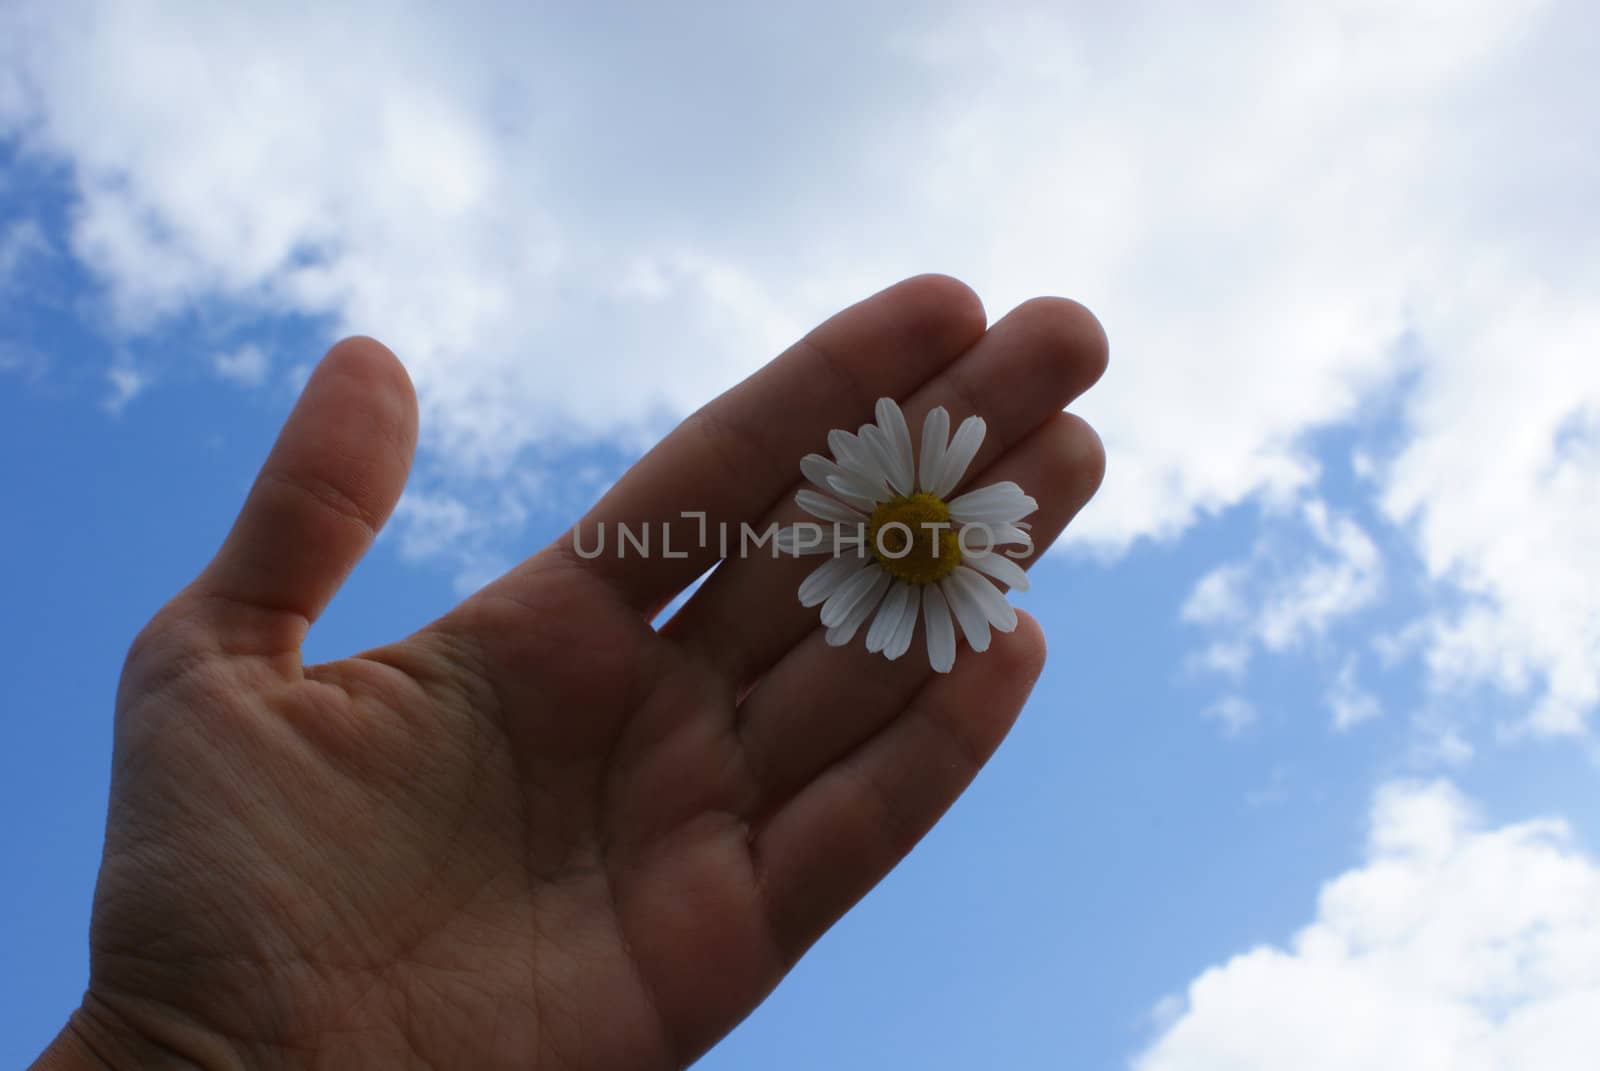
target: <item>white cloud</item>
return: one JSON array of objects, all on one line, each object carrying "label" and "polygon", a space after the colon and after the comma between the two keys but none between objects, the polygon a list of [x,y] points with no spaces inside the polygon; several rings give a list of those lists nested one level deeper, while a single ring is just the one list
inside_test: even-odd
[{"label": "white cloud", "polygon": [[472,513],[463,501],[445,494],[429,494],[409,489],[396,507],[395,518],[406,522],[401,529],[400,550],[404,556],[414,559],[440,554],[459,542],[473,526]]},{"label": "white cloud", "polygon": [[[1261,807],[1280,803],[1289,798],[1291,782],[1290,770],[1285,766],[1277,765],[1271,771],[1267,783],[1245,792],[1245,802],[1252,807]],[[1170,994],[1159,1003],[1158,1007],[1169,1013],[1163,1021],[1158,1022],[1158,1031],[1163,1032],[1176,1022],[1183,1009],[1182,999]]]},{"label": "white cloud", "polygon": [[7,221],[0,229],[0,291],[10,286],[20,274],[25,263],[31,258],[47,254],[52,250],[42,228],[35,219],[25,217]]},{"label": "white cloud", "polygon": [[1249,577],[1248,569],[1242,563],[1232,563],[1214,569],[1201,578],[1196,584],[1181,611],[1182,618],[1187,621],[1204,624],[1215,624],[1239,621],[1246,617],[1248,610],[1241,588]]},{"label": "white cloud", "polygon": [[[1304,450],[1308,430],[1363,418],[1360,399],[1405,373],[1409,399],[1397,458],[1366,456],[1389,519],[1417,538],[1441,608],[1473,595],[1471,616],[1430,611],[1429,662],[1451,664],[1440,684],[1508,681],[1545,693],[1530,724],[1545,731],[1575,730],[1600,693],[1600,464],[1590,446],[1600,395],[1596,356],[1600,218],[1586,207],[1600,178],[1600,118],[1575,103],[1593,96],[1593,68],[1576,42],[1594,37],[1594,9],[1576,3],[1350,3],[1259,8],[1250,19],[1206,17],[1177,5],[1145,5],[1091,28],[1079,13],[1029,17],[1025,32],[984,12],[926,46],[953,75],[946,106],[928,110],[942,128],[940,166],[923,169],[931,200],[972,233],[980,276],[1002,293],[1019,294],[1050,278],[1100,311],[1113,337],[1113,371],[1083,407],[1104,434],[1111,462],[1103,498],[1077,524],[1078,538],[1111,543],[1177,532],[1198,515],[1259,493],[1275,503],[1316,477]],[[1312,622],[1291,614],[1279,624],[1285,642]]]},{"label": "white cloud", "polygon": [[245,387],[256,387],[264,383],[270,370],[270,359],[262,348],[252,343],[246,343],[229,352],[219,353],[213,357],[213,371],[218,377]]},{"label": "white cloud", "polygon": [[1328,554],[1271,595],[1258,621],[1259,639],[1268,650],[1279,651],[1291,648],[1308,637],[1322,633],[1332,622],[1370,605],[1380,594],[1383,576],[1382,557],[1366,532],[1349,517],[1331,516],[1325,504],[1317,500],[1306,505],[1301,513],[1308,528]]},{"label": "white cloud", "polygon": [[[996,313],[1036,292],[1068,292],[1096,308],[1113,337],[1114,371],[1085,404],[1113,458],[1102,498],[1076,524],[1077,543],[1118,550],[1255,497],[1275,508],[1319,491],[1308,433],[1362,418],[1364,399],[1404,379],[1410,391],[1398,447],[1362,454],[1385,515],[1413,538],[1438,587],[1418,645],[1441,688],[1486,683],[1540,693],[1534,728],[1572,732],[1600,696],[1600,464],[1593,448],[1600,379],[1595,362],[1600,115],[1589,107],[1594,13],[1582,3],[1412,0],[1259,6],[1225,16],[1162,0],[1117,7],[1018,4],[932,7],[921,21],[852,9],[848,36],[826,3],[776,28],[758,12],[731,7],[710,23],[640,8],[602,27],[581,13],[532,17],[509,5],[392,12],[387,6],[217,8],[89,1],[9,4],[0,19],[0,129],[20,130],[26,147],[70,161],[79,196],[71,248],[105,280],[124,325],[148,324],[214,296],[381,335],[407,360],[423,396],[425,463],[498,479],[525,448],[616,435],[635,442],[745,372],[824,313],[897,276],[933,268],[968,277]],[[1302,643],[1358,596],[1324,576],[1320,594],[1297,592],[1257,635],[1270,650]]]},{"label": "white cloud", "polygon": [[1209,628],[1213,637],[1194,659],[1199,666],[1236,677],[1243,674],[1254,651],[1282,652],[1296,649],[1325,634],[1334,624],[1374,604],[1382,592],[1385,572],[1382,555],[1367,532],[1350,517],[1332,512],[1322,500],[1310,500],[1285,517],[1281,529],[1291,529],[1310,546],[1287,546],[1281,531],[1261,536],[1247,558],[1217,566],[1198,580],[1179,612],[1183,621]]},{"label": "white cloud", "polygon": [[1567,825],[1553,818],[1486,829],[1465,799],[1448,783],[1390,785],[1377,794],[1366,861],[1323,886],[1315,919],[1283,947],[1260,947],[1204,972],[1188,986],[1182,1011],[1133,1064],[1137,1071],[1282,1071],[1348,1071],[1557,1071],[1589,1069],[1600,1046],[1600,864],[1577,848]]},{"label": "white cloud", "polygon": [[1579,304],[1543,289],[1502,290],[1490,277],[1468,292],[1497,305],[1495,321],[1472,333],[1446,317],[1437,342],[1452,358],[1431,363],[1410,408],[1411,438],[1389,468],[1382,504],[1395,520],[1412,526],[1429,573],[1469,596],[1464,605],[1428,614],[1423,642],[1435,681],[1442,688],[1486,680],[1517,694],[1543,684],[1528,727],[1543,733],[1570,733],[1584,728],[1585,714],[1600,698],[1600,460],[1600,349],[1600,303]]},{"label": "white cloud", "polygon": [[72,162],[80,200],[71,249],[109,284],[115,315],[130,330],[149,326],[213,296],[277,311],[329,316],[335,330],[377,333],[405,358],[421,393],[430,456],[461,469],[503,473],[522,446],[657,426],[754,367],[849,291],[835,282],[824,297],[785,283],[782,303],[769,296],[772,284],[710,243],[687,246],[663,212],[642,227],[603,192],[652,197],[661,176],[602,155],[647,133],[615,129],[615,118],[583,114],[600,86],[538,84],[556,76],[558,45],[513,9],[479,9],[476,20],[419,5],[398,19],[384,6],[214,8],[87,2],[15,5],[0,16],[0,38],[31,91],[0,97],[0,125],[20,129],[25,147]]},{"label": "white cloud", "polygon": [[1227,736],[1237,736],[1258,720],[1258,713],[1255,707],[1248,701],[1236,695],[1227,695],[1204,709],[1203,716],[1218,722]]},{"label": "white cloud", "polygon": [[1254,651],[1248,640],[1228,639],[1213,641],[1190,657],[1189,662],[1194,667],[1242,680],[1247,671]]},{"label": "white cloud", "polygon": [[1345,731],[1363,722],[1379,717],[1382,713],[1382,707],[1378,699],[1361,685],[1357,676],[1358,658],[1353,654],[1346,657],[1337,674],[1327,697],[1327,702],[1333,717],[1333,727],[1339,731]]},{"label": "white cloud", "polygon": [[48,356],[36,348],[0,338],[0,373],[16,375],[25,381],[31,382],[36,381],[43,377],[50,364]]},{"label": "white cloud", "polygon": [[535,476],[523,475],[484,497],[442,488],[419,486],[427,481],[414,481],[398,503],[394,516],[396,523],[386,530],[382,538],[395,540],[399,554],[407,560],[443,560],[452,569],[454,589],[461,595],[469,594],[505,571],[513,562],[494,548],[499,541],[510,539],[520,532],[533,509],[539,506],[540,482]]},{"label": "white cloud", "polygon": [[149,377],[131,364],[121,360],[105,370],[105,377],[109,386],[109,393],[102,399],[101,406],[106,412],[114,416],[120,415],[127,405],[146,390],[150,383]]}]

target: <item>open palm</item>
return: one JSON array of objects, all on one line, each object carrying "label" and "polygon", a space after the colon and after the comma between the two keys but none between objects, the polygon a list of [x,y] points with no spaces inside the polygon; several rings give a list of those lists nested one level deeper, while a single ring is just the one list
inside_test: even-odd
[{"label": "open palm", "polygon": [[808,946],[912,847],[967,784],[1007,731],[1044,662],[1043,640],[1032,620],[938,676],[919,651],[892,663],[859,647],[831,648],[794,590],[811,563],[760,556],[723,561],[664,627],[651,627],[659,610],[716,562],[717,539],[697,550],[700,510],[710,526],[790,519],[799,457],[823,448],[827,431],[869,420],[878,396],[900,399],[914,428],[931,406],[984,415],[990,428],[971,481],[1016,480],[1041,501],[1032,532],[1042,550],[1098,487],[1104,461],[1094,432],[1061,409],[1104,370],[1104,335],[1081,307],[1055,298],[1028,302],[990,328],[972,292],[945,277],[906,281],[835,316],[764,369],[689,419],[627,474],[579,525],[672,525],[675,557],[579,557],[567,535],[413,636],[341,662],[303,667],[301,641],[400,496],[416,435],[416,405],[401,365],[370,339],[339,343],[316,370],[218,557],[150,623],[131,651],[119,695],[110,824],[93,919],[91,985],[68,1041],[114,1066],[178,1057],[203,1066],[658,1068],[684,1066],[749,1013]]}]

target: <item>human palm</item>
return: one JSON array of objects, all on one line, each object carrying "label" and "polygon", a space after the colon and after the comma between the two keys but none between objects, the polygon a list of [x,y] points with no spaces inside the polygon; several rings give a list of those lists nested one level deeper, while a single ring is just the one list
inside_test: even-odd
[{"label": "human palm", "polygon": [[697,549],[699,526],[788,520],[797,461],[834,427],[860,424],[881,394],[901,399],[914,425],[932,405],[985,415],[992,431],[973,467],[978,482],[1013,478],[1042,502],[1032,532],[1042,550],[1097,488],[1104,459],[1088,425],[1059,411],[1104,369],[1104,336],[1082,308],[1053,298],[1027,303],[989,329],[971,291],[943,277],[917,277],[838,314],[758,374],[695,414],[627,474],[579,524],[586,540],[602,525],[670,524],[676,557],[580,557],[567,535],[413,636],[347,660],[303,667],[300,642],[400,496],[416,435],[415,401],[399,363],[370,339],[341,342],[317,369],[216,560],[161,611],[133,645],[119,693],[111,813],[92,929],[90,991],[59,1046],[115,1064],[187,1060],[202,1066],[661,1068],[686,1065],[750,1011],[812,942],[909,850],[967,784],[1010,726],[1043,663],[1043,640],[1031,620],[940,676],[916,655],[890,663],[857,647],[831,648],[793,593],[808,564],[760,556],[723,561],[665,626],[651,626],[660,609],[715,562],[717,538]]}]

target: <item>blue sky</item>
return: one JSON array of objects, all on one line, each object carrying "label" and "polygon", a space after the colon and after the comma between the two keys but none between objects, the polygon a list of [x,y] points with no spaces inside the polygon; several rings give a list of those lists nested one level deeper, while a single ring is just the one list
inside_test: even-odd
[{"label": "blue sky", "polygon": [[1600,177],[1592,72],[1575,44],[1596,28],[1580,4],[1350,4],[1308,13],[1257,8],[1202,22],[1177,7],[931,6],[899,21],[821,8],[779,26],[728,7],[669,24],[642,5],[626,17],[532,15],[482,4],[448,26],[423,10],[375,23],[360,12],[224,15],[175,5],[16,5],[0,13],[0,554],[6,563],[0,755],[0,1061],[27,1061],[57,1030],[86,980],[85,930],[104,814],[112,698],[123,650],[146,616],[206,560],[228,525],[308,366],[342,332],[373,333],[405,359],[422,392],[423,445],[408,500],[309,640],[308,659],[335,658],[411,630],[560,530],[644,444],[835,308],[917,270],[945,270],[974,284],[994,317],[1032,293],[1066,293],[1094,307],[1112,336],[1112,371],[1083,406],[1109,448],[1107,486],[1018,601],[1044,622],[1052,658],[1016,732],[948,818],[702,1066],[1238,1068],[1298,1066],[1558,1068],[1600,1040],[1600,945],[1593,716],[1600,693],[1600,313],[1596,222],[1582,207]]}]

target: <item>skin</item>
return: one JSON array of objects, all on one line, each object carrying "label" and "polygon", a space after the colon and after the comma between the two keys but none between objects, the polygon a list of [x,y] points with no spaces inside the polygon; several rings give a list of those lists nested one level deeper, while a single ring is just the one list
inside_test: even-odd
[{"label": "skin", "polygon": [[[117,700],[110,816],[91,929],[91,978],[82,1007],[35,1067],[376,1068],[670,1068],[686,1066],[749,1013],[816,939],[905,855],[964,789],[1010,728],[1045,660],[1044,638],[1029,616],[982,655],[963,649],[950,675],[931,673],[919,633],[909,655],[892,664],[854,644],[830,649],[794,590],[814,561],[728,560],[659,632],[654,614],[714,562],[715,546],[680,559],[578,558],[568,534],[416,634],[341,662],[304,666],[301,641],[396,504],[412,458],[418,420],[413,392],[401,364],[377,341],[356,337],[337,344],[315,370],[218,556],[159,612],[131,646]],[[1099,487],[1105,459],[1095,433],[1063,409],[1105,370],[1106,338],[1091,314],[1063,298],[1030,300],[990,327],[973,292],[945,276],[911,278],[836,315],[755,375],[697,412],[643,459],[581,521],[588,546],[597,523],[674,522],[674,548],[692,548],[698,524],[678,512],[703,508],[712,524],[794,519],[799,457],[824,448],[827,430],[867,422],[879,395],[900,399],[914,430],[932,405],[985,416],[991,430],[965,486],[1014,479],[1042,503],[1032,527],[1041,551]]]}]

